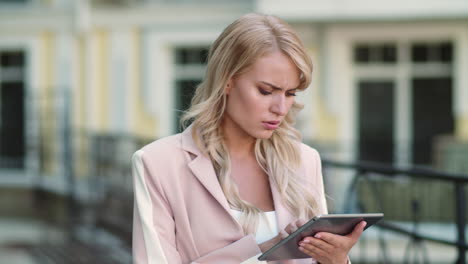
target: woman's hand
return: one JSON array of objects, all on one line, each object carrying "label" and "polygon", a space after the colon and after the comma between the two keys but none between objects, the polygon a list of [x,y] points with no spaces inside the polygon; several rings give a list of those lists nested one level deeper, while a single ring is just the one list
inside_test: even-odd
[{"label": "woman's hand", "polygon": [[263,254],[265,252],[280,241],[285,238],[290,234],[296,231],[298,228],[306,223],[304,220],[298,220],[296,221],[291,223],[286,226],[284,230],[280,231],[278,235],[269,240],[259,244],[259,246]]},{"label": "woman's hand", "polygon": [[362,221],[354,227],[354,230],[349,234],[345,236],[336,235],[331,233],[323,232],[316,233],[314,237],[305,237],[299,244],[299,250],[310,256],[322,264],[346,264],[348,259],[348,254],[351,249],[356,243],[361,235],[366,225],[366,221]]}]

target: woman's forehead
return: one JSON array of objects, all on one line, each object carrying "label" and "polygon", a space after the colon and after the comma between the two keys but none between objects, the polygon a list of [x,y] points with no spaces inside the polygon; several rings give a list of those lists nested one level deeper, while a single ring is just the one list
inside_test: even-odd
[{"label": "woman's forehead", "polygon": [[250,78],[254,78],[256,82],[257,81],[267,83],[279,88],[286,89],[290,89],[297,88],[300,83],[300,75],[301,73],[297,67],[294,63],[288,56],[281,52],[274,52],[261,57],[256,60],[249,68],[246,73]]}]

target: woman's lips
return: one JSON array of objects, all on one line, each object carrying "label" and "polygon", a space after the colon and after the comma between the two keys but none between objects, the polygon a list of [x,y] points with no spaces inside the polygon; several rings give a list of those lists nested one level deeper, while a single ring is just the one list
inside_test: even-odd
[{"label": "woman's lips", "polygon": [[280,124],[280,122],[278,121],[266,121],[262,122],[262,123],[265,129],[270,130],[274,130],[278,128]]}]

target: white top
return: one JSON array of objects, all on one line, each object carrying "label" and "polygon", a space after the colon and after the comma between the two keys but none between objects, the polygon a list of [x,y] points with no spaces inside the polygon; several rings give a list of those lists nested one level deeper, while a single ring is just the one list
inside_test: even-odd
[{"label": "white top", "polygon": [[[255,239],[258,244],[262,243],[274,237],[278,234],[278,227],[276,217],[276,212],[274,211],[268,211],[270,212],[265,212],[261,214],[259,221],[259,225],[257,229],[257,231],[255,235]],[[243,212],[233,209],[231,209],[231,214],[238,222]]]}]

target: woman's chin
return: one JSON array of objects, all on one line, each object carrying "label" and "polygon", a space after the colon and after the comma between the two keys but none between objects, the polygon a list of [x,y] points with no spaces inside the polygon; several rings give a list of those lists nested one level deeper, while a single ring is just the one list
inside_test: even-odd
[{"label": "woman's chin", "polygon": [[261,139],[267,139],[271,138],[274,132],[274,130],[266,130],[262,131],[263,132],[257,134],[256,137],[256,138]]}]

